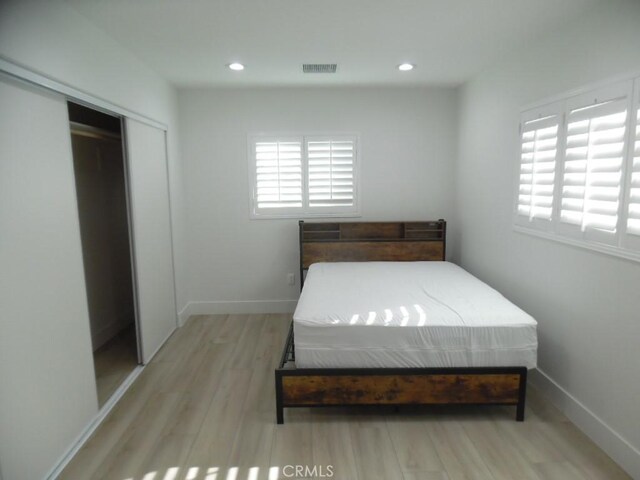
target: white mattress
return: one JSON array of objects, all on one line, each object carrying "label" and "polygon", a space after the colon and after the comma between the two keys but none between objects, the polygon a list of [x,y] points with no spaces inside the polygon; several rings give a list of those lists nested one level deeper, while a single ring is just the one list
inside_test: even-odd
[{"label": "white mattress", "polygon": [[296,367],[301,368],[347,368],[525,366],[532,369],[536,366],[537,352],[536,321],[493,289],[461,268],[449,262],[347,262],[343,263],[318,263],[310,266],[294,316]]}]

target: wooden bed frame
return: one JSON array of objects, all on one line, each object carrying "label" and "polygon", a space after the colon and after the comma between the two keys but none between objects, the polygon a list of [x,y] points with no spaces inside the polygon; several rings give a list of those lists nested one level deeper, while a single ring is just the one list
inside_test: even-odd
[{"label": "wooden bed frame", "polygon": [[[311,368],[299,369],[295,367],[295,348],[292,322],[279,366],[275,371],[277,423],[284,424],[284,408],[342,406],[384,405],[388,406],[450,404],[483,405],[516,405],[516,421],[523,421],[526,392],[527,367],[407,368]],[[363,222],[299,223],[301,289],[304,282],[304,273],[312,263],[320,262],[363,261],[441,261],[445,260],[446,222],[441,219],[437,221],[415,222]]]}]

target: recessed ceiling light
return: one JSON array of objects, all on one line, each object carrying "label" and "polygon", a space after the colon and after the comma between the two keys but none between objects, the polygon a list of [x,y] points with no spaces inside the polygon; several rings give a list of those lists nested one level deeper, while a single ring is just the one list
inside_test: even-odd
[{"label": "recessed ceiling light", "polygon": [[409,71],[413,69],[416,66],[410,63],[403,63],[399,65],[398,66],[397,68],[401,71]]},{"label": "recessed ceiling light", "polygon": [[244,65],[240,63],[235,62],[227,65],[229,69],[236,71],[240,71],[245,69]]}]

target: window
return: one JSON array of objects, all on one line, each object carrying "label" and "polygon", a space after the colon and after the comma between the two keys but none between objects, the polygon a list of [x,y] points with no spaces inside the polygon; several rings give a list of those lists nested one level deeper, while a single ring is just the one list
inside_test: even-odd
[{"label": "window", "polygon": [[520,177],[517,209],[519,216],[518,220],[522,225],[532,223],[546,230],[552,219],[553,200],[555,184],[558,144],[558,132],[562,114],[559,104],[546,107],[523,117],[521,136],[520,161]]},{"label": "window", "polygon": [[559,213],[559,232],[571,237],[615,245],[617,238],[622,189],[622,181],[629,103],[629,88],[626,84],[621,87],[579,96],[567,101],[566,143]]},{"label": "window", "polygon": [[250,136],[249,141],[249,157],[252,189],[251,202],[251,218],[329,216],[354,216],[358,214],[357,193],[357,140],[355,136],[339,135],[331,135],[323,136],[310,135],[306,136]]},{"label": "window", "polygon": [[631,136],[630,134],[631,141],[629,157],[629,172],[627,176],[628,189],[627,187],[626,233],[623,239],[623,247],[631,250],[640,251],[640,78],[635,81],[633,106],[631,116]]},{"label": "window", "polygon": [[299,139],[282,139],[255,141],[253,153],[255,168],[255,189],[254,198],[257,209],[266,211],[277,209],[281,209],[285,211],[302,207],[303,203],[302,154],[302,144]]},{"label": "window", "polygon": [[635,129],[632,166],[631,171],[629,201],[627,227],[627,233],[635,235],[640,235],[640,108],[637,108],[635,123]]},{"label": "window", "polygon": [[635,88],[630,80],[569,97],[564,100],[523,112],[521,122],[519,183],[515,209],[516,228],[536,232],[564,241],[640,260],[640,129],[639,96],[640,80],[636,80]]}]

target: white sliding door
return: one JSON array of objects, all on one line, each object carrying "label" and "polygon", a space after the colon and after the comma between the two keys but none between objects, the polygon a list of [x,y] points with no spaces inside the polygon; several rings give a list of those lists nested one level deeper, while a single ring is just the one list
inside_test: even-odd
[{"label": "white sliding door", "polygon": [[62,96],[43,92],[0,78],[0,459],[4,479],[42,479],[98,411],[83,264],[66,98]]},{"label": "white sliding door", "polygon": [[134,254],[137,282],[138,320],[141,336],[142,356],[143,362],[147,363],[177,326],[176,318],[170,213],[165,135],[164,131],[128,118],[126,124],[127,152],[133,222]]}]

